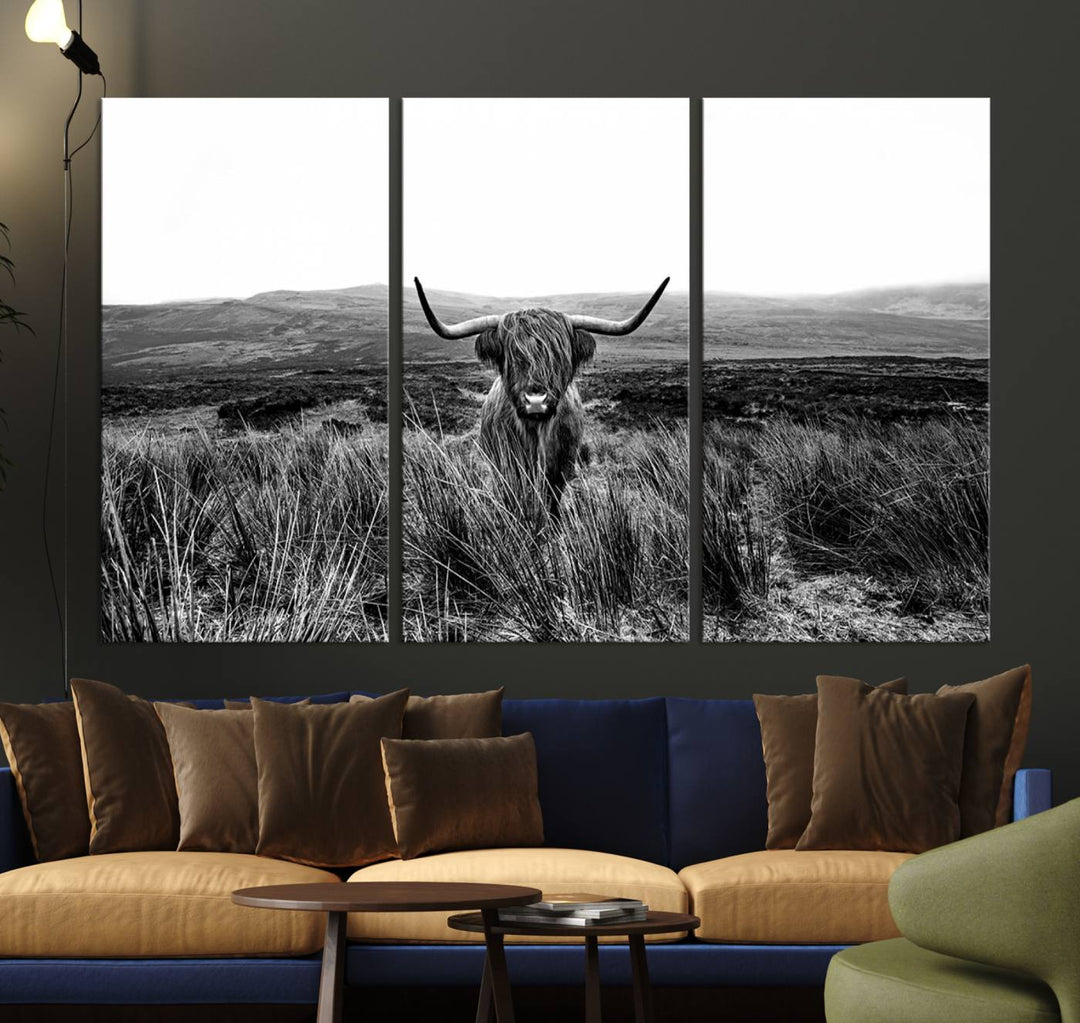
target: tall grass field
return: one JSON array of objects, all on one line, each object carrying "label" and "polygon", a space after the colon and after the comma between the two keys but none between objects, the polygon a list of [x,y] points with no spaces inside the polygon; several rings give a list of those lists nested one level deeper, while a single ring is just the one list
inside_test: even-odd
[{"label": "tall grass field", "polygon": [[855,416],[816,423],[777,417],[753,427],[714,422],[707,428],[703,453],[703,579],[706,640],[852,641],[869,640],[985,640],[988,636],[989,554],[988,444],[985,424],[959,416],[890,422]]},{"label": "tall grass field", "polygon": [[989,289],[985,282],[871,288],[833,295],[755,296],[705,293],[703,388],[703,638],[707,641],[915,642],[982,641],[989,639]]},{"label": "tall grass field", "polygon": [[405,640],[426,642],[497,641],[572,642],[684,640],[687,632],[687,433],[685,427],[630,431],[592,430],[590,464],[564,495],[560,522],[553,523],[542,508],[542,489],[535,500],[519,497],[520,489],[506,485],[478,445],[475,431],[448,437],[411,420],[404,434],[403,594]]},{"label": "tall grass field", "polygon": [[246,428],[223,435],[200,429],[183,432],[107,422],[102,432],[101,625],[105,641],[201,642],[206,641],[366,641],[387,639],[387,439],[384,425],[349,432],[299,421],[269,433]]}]

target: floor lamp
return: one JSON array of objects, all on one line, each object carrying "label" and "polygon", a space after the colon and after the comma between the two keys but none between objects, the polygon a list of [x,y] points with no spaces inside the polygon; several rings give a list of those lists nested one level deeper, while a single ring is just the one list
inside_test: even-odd
[{"label": "floor lamp", "polygon": [[[77,31],[68,26],[62,0],[35,0],[28,11],[25,21],[26,34],[32,41],[56,44],[64,56],[75,64],[78,70],[78,84],[76,98],[64,124],[63,135],[64,208],[63,262],[59,322],[46,455],[45,477],[42,501],[42,531],[52,593],[61,636],[62,683],[65,697],[69,697],[67,588],[67,552],[68,514],[66,500],[64,507],[65,564],[62,609],[48,537],[47,524],[48,493],[54,443],[56,413],[59,396],[62,363],[66,360],[67,326],[68,264],[73,205],[71,165],[73,157],[92,140],[100,122],[100,112],[88,137],[72,150],[70,142],[71,125],[82,97],[84,75],[96,75],[102,78],[102,98],[106,93],[106,82],[97,56],[82,38],[82,0],[78,0]],[[64,450],[64,477],[66,486],[68,455],[65,429]],[[67,409],[67,373],[64,371],[64,402]]]}]

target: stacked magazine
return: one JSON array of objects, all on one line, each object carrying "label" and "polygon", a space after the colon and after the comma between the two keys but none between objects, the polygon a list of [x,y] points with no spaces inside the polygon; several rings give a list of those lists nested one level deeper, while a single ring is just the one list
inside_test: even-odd
[{"label": "stacked magazine", "polygon": [[647,919],[648,906],[639,900],[580,893],[558,893],[544,896],[541,901],[526,905],[499,909],[499,921],[508,924],[544,924],[556,926],[590,926],[616,924]]}]

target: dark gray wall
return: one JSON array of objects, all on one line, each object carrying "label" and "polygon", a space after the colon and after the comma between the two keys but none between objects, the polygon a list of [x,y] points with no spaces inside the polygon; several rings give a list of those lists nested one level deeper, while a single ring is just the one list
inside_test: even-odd
[{"label": "dark gray wall", "polygon": [[[1030,660],[1035,668],[1035,709],[1028,762],[1057,770],[1059,798],[1080,795],[1080,761],[1075,736],[1080,706],[1076,643],[1077,516],[1076,511],[1077,239],[1075,78],[1066,72],[1077,30],[1076,4],[920,0],[701,0],[454,0],[87,0],[85,37],[99,50],[115,95],[170,96],[476,95],[869,96],[991,96],[993,101],[993,641],[983,645],[701,645],[543,648],[382,646],[200,647],[104,646],[97,639],[99,218],[97,150],[87,150],[77,168],[69,377],[70,664],[72,673],[101,677],[142,693],[286,692],[412,684],[427,692],[504,683],[512,696],[674,694],[745,698],[753,691],[806,691],[820,671],[854,673],[876,680],[907,672],[917,689],[976,678]],[[0,505],[0,698],[29,700],[60,690],[58,643],[40,536],[40,509],[61,226],[59,131],[73,85],[71,68],[49,47],[29,44],[22,33],[23,4],[12,2],[0,14],[0,218],[12,225],[20,272],[18,299],[39,331],[35,341],[3,336],[0,399],[11,420],[5,443],[16,465]],[[49,524],[63,563],[62,476],[57,470]],[[476,139],[473,160],[496,159]],[[513,174],[514,154],[502,152],[506,173]]]}]

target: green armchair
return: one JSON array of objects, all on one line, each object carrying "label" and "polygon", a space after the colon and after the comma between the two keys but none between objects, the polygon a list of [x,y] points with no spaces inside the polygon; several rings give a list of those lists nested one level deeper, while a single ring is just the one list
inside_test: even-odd
[{"label": "green armchair", "polygon": [[824,987],[827,1023],[1080,1023],[1080,799],[1055,809],[927,853],[905,863],[894,873],[889,890],[890,907],[903,938],[851,947],[833,957]]}]

